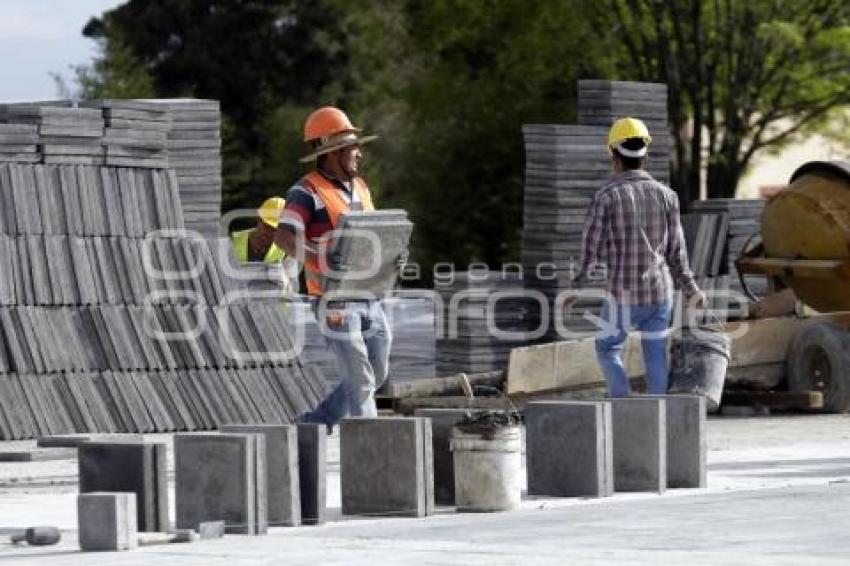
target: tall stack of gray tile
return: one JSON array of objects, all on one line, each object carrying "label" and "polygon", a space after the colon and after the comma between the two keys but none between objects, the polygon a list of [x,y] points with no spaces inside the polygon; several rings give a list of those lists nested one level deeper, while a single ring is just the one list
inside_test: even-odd
[{"label": "tall stack of gray tile", "polygon": [[320,371],[295,358],[274,357],[267,352],[288,352],[292,345],[291,329],[285,324],[277,302],[231,302],[227,299],[244,286],[228,241],[158,235],[157,230],[179,230],[185,228],[174,171],[149,167],[28,164],[0,161],[0,439],[80,432],[142,432],[210,429],[226,423],[288,423],[317,404],[328,391]]},{"label": "tall stack of gray tile", "polygon": [[[658,180],[668,183],[670,140],[667,115],[667,88],[664,84],[592,80],[579,81],[579,125],[531,124],[523,126],[526,151],[526,166],[522,259],[526,289],[543,292],[550,300],[552,319],[545,340],[556,339],[556,316],[564,329],[576,335],[590,334],[596,327],[585,315],[598,315],[603,301],[596,298],[584,298],[565,311],[555,308],[554,298],[560,293],[573,287],[572,281],[579,267],[582,231],[586,214],[594,194],[611,175],[610,158],[605,148],[609,128],[616,119],[627,116],[643,119],[653,137],[647,169]],[[593,271],[593,277],[586,287],[591,289],[605,290],[604,249],[600,255],[603,266]]]},{"label": "tall stack of gray tile", "polygon": [[539,326],[540,310],[539,301],[526,297],[520,274],[495,271],[455,272],[451,281],[436,281],[435,288],[442,298],[443,309],[437,342],[437,375],[494,371],[506,368],[511,349],[528,344],[534,337],[533,332]]},{"label": "tall stack of gray tile", "polygon": [[167,135],[169,166],[175,171],[180,188],[180,194],[187,229],[195,230],[208,237],[218,236],[222,200],[221,195],[222,182],[221,169],[221,115],[218,100],[184,99],[155,99],[148,101],[163,106],[170,111],[172,123]]}]

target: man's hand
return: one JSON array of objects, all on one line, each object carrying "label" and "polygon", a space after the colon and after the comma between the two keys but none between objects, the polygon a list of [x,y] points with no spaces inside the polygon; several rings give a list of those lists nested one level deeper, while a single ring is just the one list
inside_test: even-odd
[{"label": "man's hand", "polygon": [[564,310],[568,310],[569,309],[578,301],[578,296],[576,295],[570,295],[565,298],[563,305]]},{"label": "man's hand", "polygon": [[698,289],[689,297],[689,304],[695,308],[700,309],[705,309],[707,305],[707,297],[706,293]]}]

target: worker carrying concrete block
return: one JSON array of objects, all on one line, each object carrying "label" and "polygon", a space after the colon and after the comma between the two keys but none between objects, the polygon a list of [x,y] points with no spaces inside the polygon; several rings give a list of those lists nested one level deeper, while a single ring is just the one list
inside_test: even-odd
[{"label": "worker carrying concrete block", "polygon": [[[622,362],[622,351],[629,329],[635,327],[640,330],[649,394],[666,395],[668,388],[667,334],[672,312],[674,279],[697,308],[704,308],[706,297],[696,284],[688,263],[687,250],[680,221],[679,202],[676,193],[653,178],[643,167],[652,138],[646,126],[641,120],[627,117],[615,121],[608,134],[607,146],[614,175],[595,193],[587,214],[583,231],[581,263],[575,286],[583,286],[587,281],[590,270],[602,260],[608,268],[608,296],[600,315],[606,326],[596,336],[596,352],[612,398],[630,396],[630,385]],[[565,305],[573,303],[578,297],[566,298]]]},{"label": "worker carrying concrete block", "polygon": [[391,336],[387,319],[377,297],[318,301],[324,295],[322,267],[327,267],[327,258],[323,253],[327,235],[338,227],[341,216],[350,211],[373,211],[374,207],[368,186],[360,175],[361,146],[377,136],[363,136],[342,110],[327,105],[312,112],[304,123],[304,140],[312,149],[302,162],[316,161],[315,169],[303,177],[288,191],[275,241],[290,256],[303,261],[307,291],[318,303],[317,316],[328,346],[335,355],[340,372],[341,383],[318,408],[300,417],[301,422],[324,423],[331,427],[346,415],[373,417],[377,415],[374,393],[387,379]]}]

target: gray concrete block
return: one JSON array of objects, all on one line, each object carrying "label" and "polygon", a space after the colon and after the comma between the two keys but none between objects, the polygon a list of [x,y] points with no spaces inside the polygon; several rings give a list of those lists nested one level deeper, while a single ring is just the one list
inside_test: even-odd
[{"label": "gray concrete block", "polygon": [[168,499],[166,465],[166,443],[155,443],[99,441],[80,443],[78,451],[79,488],[81,493],[109,491],[134,493],[136,497],[137,517],[137,529],[144,532],[167,531],[169,526]]},{"label": "gray concrete block", "polygon": [[455,505],[455,499],[454,461],[450,446],[452,428],[470,412],[465,409],[416,409],[415,416],[430,419],[431,423],[434,484],[434,496],[436,504],[445,505]]},{"label": "gray concrete block", "polygon": [[665,399],[666,409],[667,449],[667,488],[706,488],[707,431],[706,410],[706,399],[698,395],[677,394],[658,397]]},{"label": "gray concrete block", "polygon": [[301,522],[305,525],[319,525],[324,523],[326,519],[326,451],[327,437],[325,425],[301,423],[297,425],[299,489],[301,500]]},{"label": "gray concrete block", "polygon": [[616,491],[650,491],[663,492],[667,485],[667,454],[666,409],[665,402],[662,398],[642,397],[630,397],[610,399],[612,410],[614,466],[614,486]]},{"label": "gray concrete block", "polygon": [[78,495],[77,502],[78,533],[80,548],[84,551],[114,551],[135,549],[137,545],[136,502],[134,493],[118,493],[96,492]]},{"label": "gray concrete block", "polygon": [[267,466],[268,521],[270,526],[298,526],[301,522],[301,500],[298,467],[298,437],[296,425],[275,425],[229,424],[220,427],[221,432],[248,433],[259,433],[265,435]]},{"label": "gray concrete block", "polygon": [[526,428],[526,450],[528,494],[564,497],[602,497],[612,495],[614,487],[611,405],[604,402],[558,401],[531,402],[525,408]]},{"label": "gray concrete block", "polygon": [[267,530],[267,506],[265,436],[261,434],[179,434],[174,437],[177,528],[198,528],[199,524],[206,521],[225,520],[227,533],[254,534],[264,534]]},{"label": "gray concrete block", "polygon": [[430,420],[421,417],[399,418],[344,418],[340,427],[340,471],[343,514],[384,516],[389,515],[422,517],[433,514],[434,498],[432,443]]}]

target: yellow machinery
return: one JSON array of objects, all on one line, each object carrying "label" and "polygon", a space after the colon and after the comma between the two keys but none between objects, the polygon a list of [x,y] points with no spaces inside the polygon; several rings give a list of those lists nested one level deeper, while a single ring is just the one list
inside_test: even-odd
[{"label": "yellow machinery", "polygon": [[[822,313],[850,311],[850,162],[834,162],[813,161],[802,166],[792,175],[789,187],[770,200],[763,211],[761,242],[737,260],[736,265],[740,274],[763,274],[771,277],[777,288],[790,287],[803,303]],[[847,328],[833,321],[808,324],[794,339],[786,357],[789,390],[818,390],[823,392],[825,409],[834,412],[847,412],[850,408],[850,333]]]}]

